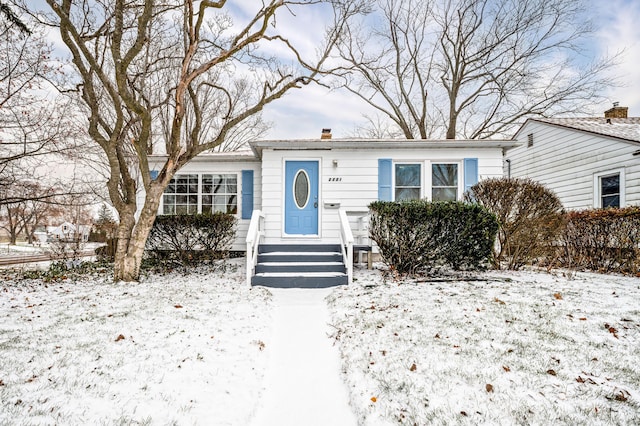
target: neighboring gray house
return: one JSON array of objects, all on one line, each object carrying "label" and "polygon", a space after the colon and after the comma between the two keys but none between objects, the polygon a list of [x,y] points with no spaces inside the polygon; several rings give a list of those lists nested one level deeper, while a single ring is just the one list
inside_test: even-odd
[{"label": "neighboring gray house", "polygon": [[557,194],[565,208],[569,210],[609,207],[623,207],[640,204],[640,117],[627,117],[627,108],[616,105],[606,111],[604,117],[578,118],[529,118],[520,128],[513,138],[519,145],[509,149],[506,154],[505,175],[513,177],[528,177],[545,185]]}]

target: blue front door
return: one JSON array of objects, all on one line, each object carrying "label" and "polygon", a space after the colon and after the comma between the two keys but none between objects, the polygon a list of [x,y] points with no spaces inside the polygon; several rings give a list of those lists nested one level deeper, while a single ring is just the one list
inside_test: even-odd
[{"label": "blue front door", "polygon": [[319,165],[318,161],[286,161],[285,166],[285,233],[289,235],[318,235],[318,173]]}]

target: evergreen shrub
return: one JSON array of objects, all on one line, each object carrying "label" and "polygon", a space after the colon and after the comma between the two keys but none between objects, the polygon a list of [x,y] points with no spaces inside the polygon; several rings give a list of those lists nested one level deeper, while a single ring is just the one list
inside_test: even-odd
[{"label": "evergreen shrub", "polygon": [[481,206],[459,202],[429,202],[424,199],[400,202],[372,202],[369,207],[372,212],[370,223],[370,237],[378,245],[383,261],[392,268],[401,273],[428,273],[439,267],[448,267],[458,270],[482,269],[488,261],[498,227],[495,216]]},{"label": "evergreen shrub", "polygon": [[219,212],[211,214],[185,215],[158,216],[155,221],[146,243],[146,249],[148,256],[154,260],[164,262],[177,262],[184,266],[190,266],[204,261],[219,259],[227,257],[235,236],[235,231],[237,220],[233,215]]}]

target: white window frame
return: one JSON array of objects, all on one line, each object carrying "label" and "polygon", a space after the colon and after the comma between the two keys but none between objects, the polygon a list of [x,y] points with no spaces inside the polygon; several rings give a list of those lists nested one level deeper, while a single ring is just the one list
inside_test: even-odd
[{"label": "white window frame", "polygon": [[626,185],[625,172],[625,168],[618,168],[594,173],[593,178],[593,192],[594,196],[593,203],[594,208],[602,208],[601,180],[603,177],[607,177],[615,175],[619,175],[619,203],[621,208],[626,206],[626,200],[625,191]]},{"label": "white window frame", "polygon": [[[241,213],[241,177],[239,172],[212,172],[209,171],[205,172],[187,172],[177,173],[174,178],[181,175],[197,175],[198,182],[197,201],[197,214],[202,214],[202,199],[203,195],[211,195],[203,193],[203,175],[236,175],[236,203],[237,207],[236,212],[233,216],[239,217]],[[164,197],[165,193],[164,190],[159,204],[158,215],[174,215],[177,213],[169,214],[164,214]]]},{"label": "white window frame", "polygon": [[429,201],[433,201],[432,197],[433,193],[432,170],[432,166],[435,164],[453,164],[457,165],[457,184],[456,201],[460,201],[464,190],[463,160],[455,160],[439,159],[437,160],[429,160],[425,162],[425,170],[429,170],[425,174],[426,186],[425,184],[426,192],[426,197]]},{"label": "white window frame", "polygon": [[[241,206],[240,205],[240,178],[238,173],[230,172],[218,172],[216,173],[210,172],[199,174],[199,196],[198,200],[199,204],[198,210],[201,214],[203,205],[203,195],[209,195],[215,198],[215,194],[203,193],[203,176],[206,175],[216,176],[217,175],[222,175],[235,176],[236,182],[236,191],[235,195],[236,205],[236,213],[228,213],[237,216],[239,215]],[[227,196],[232,194],[225,192],[223,195]],[[216,213],[213,210],[212,213]]]},{"label": "white window frame", "polygon": [[425,174],[424,172],[425,168],[423,162],[411,161],[392,161],[392,195],[394,201],[396,201],[396,165],[416,165],[420,166],[420,194],[419,199],[423,199],[425,196],[425,184],[424,186],[425,178]]}]

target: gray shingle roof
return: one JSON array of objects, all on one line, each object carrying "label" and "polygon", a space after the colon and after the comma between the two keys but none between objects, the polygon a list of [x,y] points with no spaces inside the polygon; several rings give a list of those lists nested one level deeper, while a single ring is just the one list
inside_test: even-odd
[{"label": "gray shingle roof", "polygon": [[582,118],[534,118],[532,120],[556,125],[579,130],[616,138],[636,142],[640,142],[640,117],[620,118],[588,117]]}]

